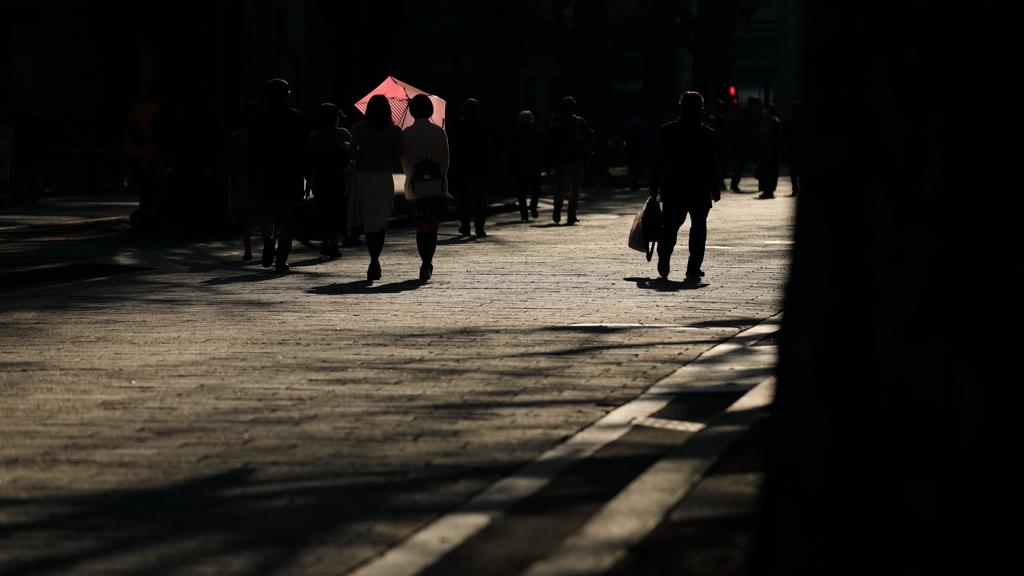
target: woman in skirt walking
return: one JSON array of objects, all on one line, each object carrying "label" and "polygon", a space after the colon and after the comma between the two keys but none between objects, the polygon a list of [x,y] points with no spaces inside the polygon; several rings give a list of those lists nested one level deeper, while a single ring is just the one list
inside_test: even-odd
[{"label": "woman in skirt walking", "polygon": [[354,177],[350,183],[349,197],[348,228],[349,233],[356,226],[361,225],[365,231],[367,246],[371,259],[366,275],[369,280],[378,280],[382,277],[379,257],[383,248],[387,224],[394,206],[394,184],[392,176],[392,167],[399,162],[402,130],[392,122],[390,104],[385,96],[378,94],[371,97],[368,103],[364,121],[354,127],[349,151],[356,162]]},{"label": "woman in skirt walking", "polygon": [[419,278],[424,281],[431,278],[433,269],[432,260],[436,248],[439,223],[448,216],[448,204],[446,180],[449,164],[449,150],[447,137],[444,129],[429,121],[435,109],[428,95],[418,94],[410,101],[409,112],[416,121],[402,132],[401,161],[406,180],[404,190],[407,201],[409,217],[416,223],[418,251],[422,261]]}]

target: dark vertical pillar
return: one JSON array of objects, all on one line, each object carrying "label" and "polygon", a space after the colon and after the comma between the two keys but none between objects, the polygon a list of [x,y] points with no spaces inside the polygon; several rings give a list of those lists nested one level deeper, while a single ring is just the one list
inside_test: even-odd
[{"label": "dark vertical pillar", "polygon": [[1020,369],[1006,333],[1020,291],[1009,284],[1017,269],[1015,195],[1005,195],[1021,154],[1022,112],[1016,102],[1004,108],[993,106],[978,87],[1009,91],[1011,75],[1005,65],[1022,22],[1020,6],[985,0],[955,12],[927,2],[905,7],[876,1],[852,7],[839,3],[804,2],[805,80],[802,90],[814,136],[797,213],[796,244],[783,324],[778,394],[773,408],[772,435],[755,562],[757,574],[995,574],[1017,546],[1008,527],[1020,517],[1021,503],[1016,477]]}]

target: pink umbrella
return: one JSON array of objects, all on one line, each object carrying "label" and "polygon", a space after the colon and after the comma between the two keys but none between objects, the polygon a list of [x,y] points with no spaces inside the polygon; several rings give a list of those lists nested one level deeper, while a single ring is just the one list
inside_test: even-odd
[{"label": "pink umbrella", "polygon": [[374,95],[381,94],[388,98],[394,123],[403,129],[412,124],[415,119],[407,113],[410,100],[417,94],[426,94],[432,100],[434,111],[430,119],[431,122],[443,128],[445,127],[445,100],[425,92],[389,76],[386,80],[369,94],[357,102],[355,106],[359,111],[365,114],[369,99]]}]

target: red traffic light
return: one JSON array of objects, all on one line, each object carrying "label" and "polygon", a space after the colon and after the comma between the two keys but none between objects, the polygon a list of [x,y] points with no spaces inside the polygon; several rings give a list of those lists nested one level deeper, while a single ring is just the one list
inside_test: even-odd
[{"label": "red traffic light", "polygon": [[734,97],[738,94],[737,93],[735,86],[730,86],[729,89],[729,95]]}]

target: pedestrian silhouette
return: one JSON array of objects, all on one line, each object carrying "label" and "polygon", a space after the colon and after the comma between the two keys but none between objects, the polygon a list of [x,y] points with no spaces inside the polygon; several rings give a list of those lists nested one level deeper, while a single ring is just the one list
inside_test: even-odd
[{"label": "pedestrian silhouette", "polygon": [[450,164],[448,139],[444,129],[429,121],[435,110],[431,100],[426,94],[416,94],[409,103],[409,112],[416,121],[402,132],[401,160],[405,179],[404,191],[407,202],[409,218],[415,222],[417,247],[421,260],[419,279],[423,281],[431,279],[433,270],[432,259],[436,250],[438,229],[441,220],[446,219],[448,214],[447,182],[446,177]]},{"label": "pedestrian silhouette", "polygon": [[513,134],[509,153],[511,173],[516,190],[522,222],[528,221],[530,217],[537,218],[544,150],[545,144],[543,134],[534,127],[534,114],[528,110],[520,111],[518,127]]},{"label": "pedestrian silhouette", "polygon": [[314,202],[314,213],[322,241],[320,255],[329,258],[340,257],[339,242],[345,230],[346,216],[346,200],[344,196],[344,175],[349,156],[349,145],[351,136],[348,130],[340,127],[343,116],[339,108],[332,103],[324,103],[317,109],[316,118],[317,129],[309,137],[309,145],[311,156],[311,171],[312,177],[308,185],[313,190]]},{"label": "pedestrian silhouette", "polygon": [[640,189],[639,181],[645,154],[654,148],[654,143],[649,124],[633,111],[627,119],[622,124],[615,144],[620,150],[624,145],[628,179],[631,190],[635,191]]},{"label": "pedestrian silhouette", "polygon": [[168,121],[161,111],[162,99],[159,90],[151,88],[142,103],[134,107],[127,118],[122,148],[125,158],[125,167],[128,190],[139,197],[139,207],[128,216],[133,227],[143,228],[152,225],[155,213],[167,197],[167,181],[164,165],[166,142],[168,138]]},{"label": "pedestrian silhouette", "polygon": [[402,137],[402,130],[393,123],[390,105],[387,98],[380,94],[375,94],[368,101],[364,120],[353,127],[350,152],[356,163],[355,173],[349,184],[347,222],[349,231],[359,224],[365,232],[366,244],[371,260],[367,272],[367,280],[379,280],[382,274],[379,258],[384,246],[387,225],[394,207],[394,181],[392,175],[393,166],[399,163]]},{"label": "pedestrian silhouette", "polygon": [[792,196],[799,196],[801,181],[804,164],[804,157],[806,153],[806,128],[802,110],[802,103],[798,100],[794,100],[791,105],[792,115],[782,123],[781,145],[787,157],[789,164],[792,189]]},{"label": "pedestrian silhouette", "polygon": [[488,205],[487,198],[491,165],[500,156],[503,146],[502,138],[489,122],[480,118],[481,104],[475,99],[471,98],[465,101],[463,108],[463,118],[455,121],[448,129],[448,135],[451,154],[458,159],[454,169],[449,174],[451,188],[457,197],[459,214],[461,225],[459,231],[464,236],[470,236],[470,219],[474,221],[476,237],[485,237],[486,233],[484,229]]},{"label": "pedestrian silhouette", "polygon": [[259,206],[259,222],[264,243],[261,263],[265,268],[275,264],[278,271],[289,271],[287,260],[292,246],[293,220],[305,189],[304,180],[310,176],[309,169],[308,127],[305,115],[289,105],[290,91],[288,83],[282,79],[275,78],[268,81],[265,88],[267,106],[254,115],[249,135],[247,177],[249,184],[255,187]]},{"label": "pedestrian silhouette", "polygon": [[252,260],[251,242],[251,234],[259,207],[257,195],[255,189],[249,186],[247,177],[248,141],[252,118],[261,108],[257,102],[249,102],[240,110],[238,128],[231,136],[226,157],[229,179],[229,196],[232,215],[239,221],[244,247],[243,260]]},{"label": "pedestrian silhouette", "polygon": [[756,158],[758,147],[758,137],[763,121],[763,116],[760,110],[760,99],[756,97],[749,97],[747,105],[741,112],[735,124],[735,148],[736,162],[734,166],[730,188],[733,192],[740,192],[739,183],[743,173],[749,163]]},{"label": "pedestrian silhouette", "polygon": [[706,125],[716,130],[716,155],[718,163],[719,190],[726,190],[725,177],[726,167],[731,157],[731,150],[734,136],[731,118],[726,114],[727,106],[721,99],[715,99],[712,104],[711,113],[707,118]]},{"label": "pedestrian silhouette", "polygon": [[691,221],[689,235],[689,257],[685,275],[688,281],[696,281],[705,275],[702,270],[707,232],[707,217],[714,201],[720,200],[717,165],[715,154],[715,131],[702,123],[703,98],[697,92],[685,92],[679,102],[680,115],[678,119],[663,125],[658,135],[650,192],[650,196],[656,198],[660,192],[663,205],[663,227],[657,247],[659,275],[666,279],[670,272],[670,261],[677,239],[678,231],[689,213]]},{"label": "pedestrian silhouette", "polygon": [[548,148],[551,163],[555,166],[556,178],[556,187],[552,219],[556,223],[560,222],[565,192],[569,192],[567,225],[572,225],[579,221],[577,214],[582,182],[583,168],[593,157],[592,143],[593,133],[586,121],[575,114],[577,103],[571,96],[567,96],[560,101],[560,115],[554,119],[548,133]]},{"label": "pedestrian silhouette", "polygon": [[774,198],[774,193],[777,187],[779,175],[779,155],[781,136],[781,124],[775,114],[776,106],[772,103],[767,103],[764,108],[764,116],[758,136],[758,146],[757,163],[755,169],[759,188],[761,192],[760,199],[769,199]]}]

